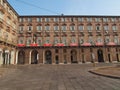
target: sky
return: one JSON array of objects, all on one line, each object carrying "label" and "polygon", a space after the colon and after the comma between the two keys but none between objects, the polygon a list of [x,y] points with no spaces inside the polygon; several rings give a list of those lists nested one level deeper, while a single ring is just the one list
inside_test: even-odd
[{"label": "sky", "polygon": [[115,16],[120,15],[120,0],[7,0],[11,5],[18,13],[20,15],[62,15],[60,14],[69,15],[113,15]]}]

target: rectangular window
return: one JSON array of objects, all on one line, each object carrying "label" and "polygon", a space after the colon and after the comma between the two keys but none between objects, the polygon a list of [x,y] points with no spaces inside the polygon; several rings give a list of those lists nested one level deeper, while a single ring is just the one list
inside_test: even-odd
[{"label": "rectangular window", "polygon": [[81,25],[77,28],[82,31],[83,29],[84,31],[84,27],[85,26]]},{"label": "rectangular window", "polygon": [[94,44],[93,39],[91,36],[88,38],[88,42],[92,44],[93,45]]},{"label": "rectangular window", "polygon": [[70,22],[74,22],[74,18],[70,18]]},{"label": "rectangular window", "polygon": [[66,26],[64,26],[66,25],[62,26],[62,30],[65,31],[66,31]]},{"label": "rectangular window", "polygon": [[101,28],[98,24],[96,27],[96,30],[101,30]]},{"label": "rectangular window", "polygon": [[84,40],[82,36],[79,40],[79,43],[82,44],[84,43]]},{"label": "rectangular window", "polygon": [[28,39],[27,41],[27,45],[28,47],[31,43],[31,39]]},{"label": "rectangular window", "polygon": [[106,44],[109,43],[110,39],[110,37],[108,36],[105,37],[105,42]]},{"label": "rectangular window", "polygon": [[87,28],[88,31],[91,31],[92,30],[92,26],[90,25],[88,25]]},{"label": "rectangular window", "polygon": [[42,26],[37,26],[37,31],[41,31],[42,30]]},{"label": "rectangular window", "polygon": [[59,22],[59,18],[54,18],[54,22]]},{"label": "rectangular window", "polygon": [[70,30],[73,31],[75,30],[75,26],[71,25],[73,26],[70,26]]},{"label": "rectangular window", "polygon": [[109,28],[107,24],[105,27],[104,25],[104,30],[109,30]]},{"label": "rectangular window", "polygon": [[64,43],[65,47],[67,45],[66,38],[67,37],[63,37],[62,39],[62,43]]},{"label": "rectangular window", "polygon": [[100,18],[95,18],[95,22],[100,22]]},{"label": "rectangular window", "polygon": [[50,37],[46,37],[46,43],[50,43]]},{"label": "rectangular window", "polygon": [[28,31],[32,31],[33,30],[33,26],[28,26]]},{"label": "rectangular window", "polygon": [[72,37],[71,39],[71,43],[76,43],[76,41],[75,37]]},{"label": "rectangular window", "polygon": [[56,37],[55,36],[54,43],[55,44],[59,43],[59,39]]},{"label": "rectangular window", "polygon": [[92,22],[92,18],[87,18],[87,22]]},{"label": "rectangular window", "polygon": [[119,40],[118,36],[114,36],[114,43],[119,44]]},{"label": "rectangular window", "polygon": [[49,22],[50,20],[50,18],[45,18],[45,22]]},{"label": "rectangular window", "polygon": [[59,26],[54,26],[54,30],[57,31],[59,30]]},{"label": "rectangular window", "polygon": [[50,26],[45,26],[45,30],[50,30]]},{"label": "rectangular window", "polygon": [[66,18],[61,18],[62,23],[63,22],[66,22]]},{"label": "rectangular window", "polygon": [[117,30],[117,26],[115,24],[113,27],[112,25],[112,30],[115,30],[113,31]]},{"label": "rectangular window", "polygon": [[103,18],[103,22],[108,22],[108,18]]},{"label": "rectangular window", "polygon": [[116,21],[116,18],[111,18],[111,21],[114,22]]},{"label": "rectangular window", "polygon": [[102,38],[100,37],[101,36],[97,37],[97,42],[101,43],[102,42]]},{"label": "rectangular window", "polygon": [[24,30],[24,27],[23,26],[19,26],[19,30],[22,31]]},{"label": "rectangular window", "polygon": [[32,22],[32,18],[28,18],[28,22]]},{"label": "rectangular window", "polygon": [[84,20],[84,18],[78,18],[79,23],[80,22],[83,22]]},{"label": "rectangular window", "polygon": [[37,22],[42,22],[42,18],[37,18]]}]

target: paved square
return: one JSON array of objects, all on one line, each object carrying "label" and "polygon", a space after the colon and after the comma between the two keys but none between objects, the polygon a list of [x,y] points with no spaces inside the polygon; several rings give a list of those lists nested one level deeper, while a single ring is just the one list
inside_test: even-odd
[{"label": "paved square", "polygon": [[32,65],[18,66],[16,71],[12,72],[13,73],[8,73],[8,75],[6,75],[0,78],[0,90],[120,90],[120,81],[119,79],[115,79],[99,76],[89,73],[88,70],[93,68],[92,64],[75,64],[71,65]]}]

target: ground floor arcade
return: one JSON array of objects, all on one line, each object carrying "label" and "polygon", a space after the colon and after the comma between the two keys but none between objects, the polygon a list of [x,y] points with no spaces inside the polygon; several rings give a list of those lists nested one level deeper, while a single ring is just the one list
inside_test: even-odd
[{"label": "ground floor arcade", "polygon": [[63,64],[80,63],[90,63],[97,62],[95,63],[104,62],[119,62],[120,60],[120,48],[118,47],[113,47],[109,46],[111,47],[26,47],[18,48],[18,50],[16,52],[16,57],[15,64]]}]

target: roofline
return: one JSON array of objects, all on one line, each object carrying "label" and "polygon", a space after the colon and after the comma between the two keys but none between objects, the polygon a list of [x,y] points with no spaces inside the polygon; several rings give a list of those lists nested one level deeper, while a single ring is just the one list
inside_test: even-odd
[{"label": "roofline", "polygon": [[120,16],[116,15],[19,15],[19,17],[120,17]]},{"label": "roofline", "polygon": [[7,0],[4,0],[10,7],[15,13],[18,17],[19,15],[16,11],[10,4]]}]

